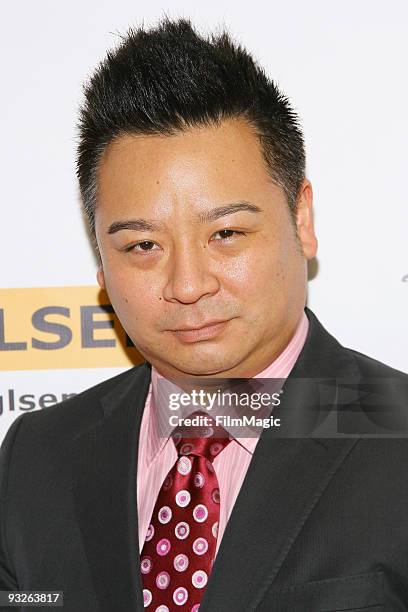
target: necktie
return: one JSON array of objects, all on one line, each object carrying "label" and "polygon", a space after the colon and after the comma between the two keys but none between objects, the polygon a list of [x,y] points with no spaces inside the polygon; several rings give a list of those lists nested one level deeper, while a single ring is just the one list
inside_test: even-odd
[{"label": "necktie", "polygon": [[219,484],[212,462],[230,441],[224,429],[225,438],[220,436],[220,429],[209,428],[210,437],[181,437],[176,433],[172,439],[178,452],[178,459],[166,477],[159,492],[141,555],[141,568],[143,589],[144,607],[156,612],[169,612],[173,610],[184,612],[197,612],[207,584],[214,559],[218,532],[220,499]]}]

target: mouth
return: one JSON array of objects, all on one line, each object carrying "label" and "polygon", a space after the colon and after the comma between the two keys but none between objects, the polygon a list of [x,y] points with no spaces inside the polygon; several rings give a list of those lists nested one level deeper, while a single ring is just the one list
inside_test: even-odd
[{"label": "mouth", "polygon": [[218,320],[216,321],[212,321],[196,327],[182,327],[176,330],[171,330],[176,337],[183,342],[190,343],[212,339],[221,333],[227,326],[230,320]]}]

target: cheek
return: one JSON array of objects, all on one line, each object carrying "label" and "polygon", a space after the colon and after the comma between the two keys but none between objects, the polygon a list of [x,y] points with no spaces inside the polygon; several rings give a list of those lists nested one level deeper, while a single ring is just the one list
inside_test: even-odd
[{"label": "cheek", "polygon": [[110,274],[105,274],[106,288],[111,302],[119,318],[124,324],[130,322],[132,328],[139,322],[153,319],[159,308],[160,310],[162,303],[162,299],[153,282],[143,282],[141,275],[113,272]]},{"label": "cheek", "polygon": [[260,249],[248,250],[239,257],[224,264],[221,273],[226,286],[234,293],[240,293],[244,298],[248,298],[252,300],[258,299],[272,290],[275,286],[284,284],[286,278],[288,266],[290,261],[286,252],[275,244],[269,244],[264,248]]},{"label": "cheek", "polygon": [[282,318],[292,302],[298,279],[296,274],[295,249],[284,241],[272,241],[268,242],[265,240],[263,248],[249,250],[234,261],[225,266],[223,271],[224,285],[228,293],[236,299],[242,317],[251,328],[267,328],[276,319]]},{"label": "cheek", "polygon": [[223,279],[223,284],[232,289],[243,291],[243,289],[248,288],[248,283],[253,279],[256,268],[256,258],[253,253],[247,251],[246,253],[242,254],[238,257],[225,261],[223,261],[217,272],[219,278]]}]

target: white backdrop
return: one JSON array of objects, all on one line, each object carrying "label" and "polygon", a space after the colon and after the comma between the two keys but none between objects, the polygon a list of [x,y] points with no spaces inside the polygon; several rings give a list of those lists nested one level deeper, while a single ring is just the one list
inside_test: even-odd
[{"label": "white backdrop", "polygon": [[[324,0],[290,1],[285,3],[220,0],[210,4],[170,0],[141,3],[128,0],[69,0],[30,0],[2,3],[1,62],[1,188],[2,196],[0,254],[1,267],[0,288],[10,288],[95,285],[96,264],[81,215],[74,166],[76,139],[75,125],[82,83],[129,25],[152,24],[163,15],[190,17],[204,33],[224,26],[249,49],[290,98],[301,117],[306,139],[308,175],[314,186],[316,227],[319,240],[318,273],[309,284],[309,304],[326,328],[343,344],[408,372],[408,281],[407,235],[408,231],[407,192],[408,83],[406,64],[408,53],[408,5],[406,1],[345,0],[329,3]],[[7,363],[0,374],[0,441],[20,408],[11,409],[9,393],[54,394],[59,401],[64,393],[75,393],[119,372],[121,368],[91,368],[7,370]]]}]

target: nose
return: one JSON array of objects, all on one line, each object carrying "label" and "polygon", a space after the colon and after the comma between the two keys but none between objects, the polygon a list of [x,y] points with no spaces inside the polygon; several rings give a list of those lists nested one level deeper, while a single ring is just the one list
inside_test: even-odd
[{"label": "nose", "polygon": [[201,297],[216,294],[220,287],[219,280],[214,272],[210,268],[210,262],[207,250],[203,245],[189,243],[184,245],[184,247],[174,251],[168,262],[168,274],[167,281],[164,288],[163,295],[167,301],[178,302],[185,304],[196,303]]}]

